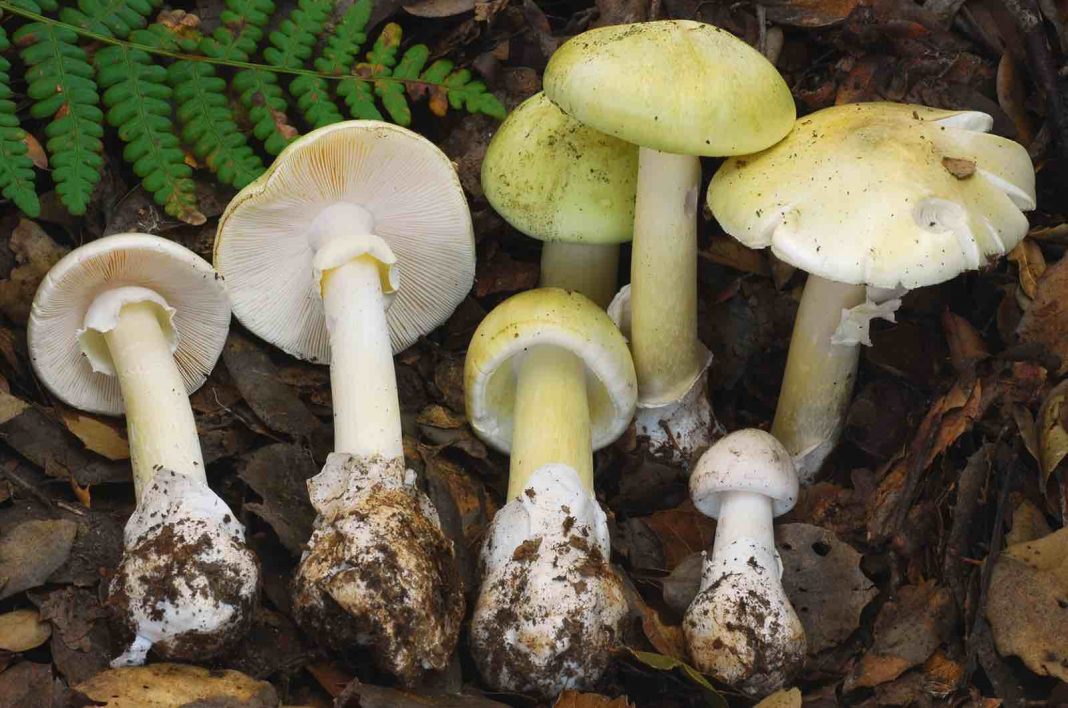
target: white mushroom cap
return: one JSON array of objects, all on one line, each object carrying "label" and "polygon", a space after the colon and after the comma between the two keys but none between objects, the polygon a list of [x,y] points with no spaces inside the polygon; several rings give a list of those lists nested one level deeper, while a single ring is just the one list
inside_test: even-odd
[{"label": "white mushroom cap", "polygon": [[573,37],[553,53],[544,74],[544,92],[561,110],[596,130],[641,146],[675,154],[717,156],[751,153],[775,143],[789,131],[796,114],[790,90],[773,65],[761,53],[723,29],[695,21],[671,20],[597,28]]},{"label": "white mushroom cap", "polygon": [[[69,253],[50,270],[38,288],[32,307],[27,331],[30,356],[36,374],[52,394],[69,405],[85,411],[110,415],[121,415],[125,410],[118,380],[113,374],[109,355],[98,334],[86,330],[89,311],[97,297],[113,288],[134,286],[145,289],[144,298],[160,304],[161,326],[171,339],[175,361],[189,393],[200,387],[212,370],[224,346],[230,323],[230,307],[223,281],[207,262],[177,243],[149,234],[127,233],[97,239]],[[117,314],[121,306],[110,309]]]},{"label": "white mushroom cap", "polygon": [[486,151],[481,173],[482,187],[492,207],[515,228],[536,239],[599,245],[614,244],[632,240],[639,151],[636,146],[587,127],[561,111],[541,92],[519,105],[502,123]]},{"label": "white mushroom cap", "polygon": [[[215,245],[215,266],[227,277],[235,315],[249,330],[295,357],[326,363],[330,361],[329,335],[314,260],[319,247],[317,218],[329,211],[351,223],[354,238],[367,235],[367,229],[386,242],[396,258],[400,284],[387,313],[392,349],[399,352],[446,320],[470,290],[474,278],[475,252],[470,214],[457,176],[449,159],[427,139],[398,126],[375,121],[347,121],[315,130],[289,145],[276,159],[269,170],[235,197],[220,220]],[[396,283],[385,282],[385,291],[396,289]]]},{"label": "white mushroom cap", "polygon": [[890,103],[866,103],[831,107],[798,120],[786,139],[758,154],[730,159],[718,170],[709,187],[708,203],[724,230],[751,248],[770,247],[777,257],[810,273],[838,282],[912,288],[943,282],[1011,250],[1027,234],[1028,222],[1022,212],[1035,208],[1035,174],[1027,150],[1011,140],[988,134],[993,122],[987,114]]},{"label": "white mushroom cap", "polygon": [[548,344],[566,349],[583,361],[587,371],[587,387],[593,450],[601,449],[619,437],[629,424],[636,406],[637,388],[635,373],[626,341],[605,312],[582,294],[555,288],[539,288],[513,296],[496,307],[480,324],[468,349],[464,374],[466,408],[471,425],[480,438],[501,452],[510,453],[514,419],[517,359],[530,347]]},{"label": "white mushroom cap", "polygon": [[799,492],[799,481],[790,455],[778,440],[768,433],[755,429],[744,429],[730,434],[720,439],[703,454],[691,472],[690,491],[694,506],[706,516],[718,519],[722,492],[749,492],[771,497],[774,516],[780,516],[794,507]]}]

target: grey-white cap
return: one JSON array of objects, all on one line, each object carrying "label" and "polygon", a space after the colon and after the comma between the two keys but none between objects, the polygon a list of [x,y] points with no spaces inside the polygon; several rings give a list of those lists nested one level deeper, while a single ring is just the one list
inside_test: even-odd
[{"label": "grey-white cap", "polygon": [[771,497],[774,515],[778,517],[793,508],[798,497],[799,483],[793,462],[788,452],[778,440],[768,433],[757,429],[744,429],[725,436],[710,447],[701,457],[691,472],[690,491],[695,507],[710,518],[719,518],[721,495],[726,492],[747,492]]}]

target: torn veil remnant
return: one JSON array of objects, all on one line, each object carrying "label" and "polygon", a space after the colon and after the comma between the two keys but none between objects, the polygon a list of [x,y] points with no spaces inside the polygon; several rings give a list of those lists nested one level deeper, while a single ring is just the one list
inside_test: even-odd
[{"label": "torn veil remnant", "polygon": [[450,541],[443,534],[435,510],[404,466],[400,412],[393,356],[445,321],[470,290],[474,277],[475,255],[470,215],[457,176],[447,157],[426,139],[404,128],[375,121],[348,121],[315,130],[286,147],[266,173],[235,196],[221,219],[215,243],[215,264],[227,278],[236,316],[248,329],[296,357],[330,364],[336,451],[308,486],[319,519],[294,581],[294,614],[305,630],[339,652],[369,646],[378,665],[411,684],[425,671],[445,668],[458,638],[464,605]]},{"label": "torn veil remnant", "polygon": [[630,339],[639,388],[637,428],[653,453],[687,466],[692,455],[713,440],[713,416],[704,390],[710,354],[697,337],[697,220],[701,156],[727,156],[755,152],[776,143],[789,131],[796,114],[789,88],[771,63],[756,50],[724,30],[700,22],[671,20],[603,27],[577,35],[561,46],[551,58],[544,75],[544,94],[565,113],[589,127],[639,147],[629,300]]},{"label": "torn veil remnant", "polygon": [[802,668],[806,652],[805,632],[781,585],[782,563],[775,546],[773,518],[789,511],[797,501],[798,479],[789,454],[775,438],[760,430],[748,429],[731,433],[714,444],[696,463],[690,479],[690,490],[695,506],[703,513],[718,520],[712,556],[704,558],[699,592],[686,612],[683,627],[693,661],[699,669],[753,697],[761,697],[783,687]]},{"label": "torn veil remnant", "polygon": [[29,350],[36,374],[56,397],[79,409],[111,415],[126,413],[137,505],[125,528],[125,553],[109,588],[108,604],[131,645],[112,665],[143,664],[149,650],[166,659],[206,660],[230,648],[248,629],[258,592],[259,570],[257,560],[245,543],[244,530],[227,506],[207,485],[202,454],[188,395],[203,383],[221,352],[229,327],[230,307],[222,281],[212,267],[190,251],[166,239],[143,234],[119,234],[94,241],[68,254],[52,268],[37,291],[28,327]]},{"label": "torn veil remnant", "polygon": [[471,622],[472,652],[484,680],[496,689],[528,692],[551,698],[566,689],[587,687],[599,681],[620,638],[621,624],[627,608],[621,582],[610,565],[607,520],[593,494],[593,451],[611,443],[625,430],[634,412],[637,384],[625,340],[603,310],[585,296],[555,288],[544,288],[515,295],[496,307],[476,329],[465,363],[464,379],[467,415],[478,436],[499,451],[511,454],[508,502],[494,517],[481,553],[482,585]]},{"label": "torn veil remnant", "polygon": [[949,280],[1011,250],[1026,234],[1029,222],[1022,212],[1035,208],[1035,171],[1025,147],[989,133],[993,121],[987,114],[890,103],[839,105],[799,119],[786,139],[761,153],[727,160],[713,178],[708,191],[709,206],[723,228],[749,248],[770,247],[779,258],[809,273],[797,316],[772,432],[794,456],[803,484],[811,481],[838,441],[851,395],[860,351],[871,317],[891,317],[896,294],[877,296],[872,288],[916,288]]}]

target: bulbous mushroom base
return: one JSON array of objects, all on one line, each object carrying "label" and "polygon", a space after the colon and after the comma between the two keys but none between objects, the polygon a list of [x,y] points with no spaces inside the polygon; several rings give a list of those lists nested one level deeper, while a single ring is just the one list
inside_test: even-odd
[{"label": "bulbous mushroom base", "polygon": [[645,406],[639,402],[635,415],[636,434],[653,456],[677,467],[688,467],[695,455],[708,447],[727,432],[716,419],[705,391],[708,371],[707,367],[697,378],[683,397],[676,402],[658,406]]},{"label": "bulbous mushroom base", "polygon": [[777,582],[770,584],[763,568],[755,565],[746,572],[726,572],[697,595],[685,614],[683,627],[693,662],[698,669],[753,697],[763,697],[783,687],[802,668],[806,653],[806,640],[802,624]]},{"label": "bulbous mushroom base", "polygon": [[128,650],[113,661],[112,666],[141,665],[150,649],[162,658],[170,660],[202,661],[225,652],[244,636],[250,625],[259,587],[259,562],[245,542],[244,530],[226,505],[203,481],[162,468],[155,476],[125,528],[125,553],[110,585],[107,605],[121,632],[131,642]]},{"label": "bulbous mushroom base", "polygon": [[582,486],[575,471],[566,465],[546,465],[535,472],[523,494],[496,513],[482,551],[483,582],[471,625],[472,651],[483,679],[494,688],[552,697],[564,690],[590,687],[601,678],[620,639],[622,621],[628,611],[622,584],[608,562],[608,534],[605,516],[594,498]]},{"label": "bulbous mushroom base", "polygon": [[464,613],[462,586],[454,561],[452,543],[444,536],[431,501],[414,487],[400,460],[372,460],[336,453],[331,455],[322,473],[309,482],[309,490],[320,517],[294,581],[294,614],[302,629],[339,654],[360,647],[369,648],[377,665],[411,685],[426,671],[445,669],[456,644]]}]

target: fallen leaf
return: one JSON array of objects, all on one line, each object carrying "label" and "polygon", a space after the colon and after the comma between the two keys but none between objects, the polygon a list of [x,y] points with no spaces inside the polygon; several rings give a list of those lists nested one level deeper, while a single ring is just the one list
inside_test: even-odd
[{"label": "fallen leaf", "polygon": [[0,615],[0,650],[11,652],[24,652],[36,648],[48,640],[51,635],[51,625],[41,620],[40,614],[35,609],[20,609]]},{"label": "fallen leaf", "polygon": [[699,251],[699,256],[711,262],[727,266],[739,271],[765,276],[770,275],[770,269],[763,252],[747,248],[734,238],[722,236],[713,236],[710,240],[708,247]]},{"label": "fallen leaf", "polygon": [[673,568],[668,576],[661,581],[662,595],[666,604],[681,615],[685,612],[697,594],[699,590],[703,566],[703,553],[698,552],[688,556],[680,562]]},{"label": "fallen leaf", "polygon": [[475,8],[475,0],[423,0],[402,6],[406,13],[419,17],[431,17],[436,18],[452,16],[468,12]]},{"label": "fallen leaf", "polygon": [[31,662],[21,662],[6,669],[0,676],[0,696],[5,707],[18,708],[53,708],[67,703],[58,695],[54,695],[58,688],[54,683],[51,665]]},{"label": "fallen leaf", "polygon": [[57,243],[35,222],[20,217],[18,225],[12,230],[8,243],[18,263],[5,280],[0,280],[0,311],[17,324],[25,324],[28,318],[32,301],[40,282],[51,267],[69,251]]},{"label": "fallen leaf", "polygon": [[999,654],[1018,656],[1030,670],[1042,676],[1052,676],[1062,681],[1068,680],[1068,615],[1068,527],[1040,539],[1008,547],[999,556],[993,567],[985,612],[990,624]]},{"label": "fallen leaf", "polygon": [[1051,353],[1060,357],[1061,363],[1056,373],[1063,375],[1068,369],[1068,258],[1063,258],[1047,268],[1037,282],[1037,291],[1031,304],[1021,318],[1015,333],[1021,342],[1042,344]]},{"label": "fallen leaf", "polygon": [[316,513],[309,500],[306,484],[307,480],[319,472],[319,468],[304,448],[285,443],[278,443],[258,448],[244,457],[244,464],[240,467],[239,475],[263,501],[246,503],[244,508],[259,516],[273,528],[283,546],[293,554],[299,556],[311,535]]},{"label": "fallen leaf", "polygon": [[365,684],[353,679],[334,702],[334,708],[505,708],[506,704],[491,700],[468,690],[451,692],[428,688],[416,689],[399,689]]},{"label": "fallen leaf", "polygon": [[814,655],[844,642],[860,625],[860,613],[879,592],[860,569],[862,555],[829,531],[816,526],[794,523],[775,526],[776,542],[783,564],[783,586],[805,629],[808,653]]},{"label": "fallen leaf", "polygon": [[117,419],[100,417],[86,414],[58,403],[55,408],[62,422],[88,449],[110,460],[115,461],[129,459],[130,453],[124,425]]},{"label": "fallen leaf", "polygon": [[107,621],[107,614],[94,590],[68,586],[51,592],[39,600],[35,593],[30,598],[37,604],[43,620],[47,620],[53,628],[50,646],[52,657],[56,670],[72,685],[86,680],[107,669],[113,655],[112,640]]},{"label": "fallen leaf", "polygon": [[976,161],[960,158],[946,157],[942,157],[942,165],[949,173],[959,180],[967,179],[973,176],[976,170]]},{"label": "fallen leaf", "polygon": [[1011,546],[1036,540],[1053,532],[1046,520],[1044,512],[1027,499],[1022,499],[1012,512],[1010,529],[1005,536],[1005,546]]},{"label": "fallen leaf", "polygon": [[1021,79],[1019,68],[1008,51],[1001,55],[996,74],[996,92],[999,105],[1005,113],[1012,121],[1016,129],[1015,140],[1028,148],[1033,140],[1033,125],[1026,105],[1027,99],[1024,83]]},{"label": "fallen leaf", "polygon": [[23,591],[43,584],[68,559],[77,531],[77,524],[68,520],[34,520],[21,523],[0,537],[0,599],[6,598]]},{"label": "fallen leaf", "polygon": [[38,169],[47,170],[49,165],[48,157],[46,151],[37,139],[28,131],[24,132],[23,141],[27,149],[27,155]]},{"label": "fallen leaf", "polygon": [[105,671],[74,687],[76,691],[95,701],[95,705],[107,708],[171,708],[190,704],[211,705],[224,705],[228,708],[267,708],[276,706],[280,703],[275,689],[268,682],[256,680],[233,670],[215,670],[179,664],[159,663],[146,666],[117,668]]},{"label": "fallen leaf", "polygon": [[332,663],[318,662],[309,664],[305,667],[323,689],[334,698],[338,698],[354,680],[353,676],[348,672],[341,669]]},{"label": "fallen leaf", "polygon": [[634,650],[627,648],[628,652],[643,665],[661,671],[671,671],[678,670],[692,683],[700,689],[707,705],[716,708],[727,708],[727,702],[723,697],[700,672],[688,664],[675,658],[654,653]]},{"label": "fallen leaf", "polygon": [[1025,238],[1008,254],[1007,258],[1018,266],[1020,287],[1028,297],[1034,299],[1037,294],[1039,280],[1047,268],[1044,256],[1041,249],[1035,241],[1029,238]]},{"label": "fallen leaf", "polygon": [[661,618],[658,612],[646,603],[637,592],[629,593],[629,602],[639,613],[644,634],[657,653],[685,662],[688,658],[685,638],[681,626],[666,624]]},{"label": "fallen leaf", "polygon": [[772,21],[789,26],[812,28],[824,27],[842,22],[855,10],[860,0],[772,0],[766,4],[767,18]]},{"label": "fallen leaf", "polygon": [[950,592],[931,581],[926,581],[919,584],[903,586],[880,610],[873,629],[875,638],[873,644],[860,660],[845,685],[846,690],[874,686],[894,680],[910,668],[924,663],[955,629],[957,618],[957,607]]},{"label": "fallen leaf", "polygon": [[801,708],[802,704],[802,694],[798,688],[789,688],[780,690],[768,696],[755,705],[754,708]]},{"label": "fallen leaf", "polygon": [[529,262],[515,260],[503,250],[497,249],[487,258],[480,258],[477,267],[475,290],[475,295],[480,298],[491,294],[516,292],[536,287],[540,270],[538,264]]},{"label": "fallen leaf", "polygon": [[1039,448],[1039,459],[1043,484],[1047,481],[1068,454],[1068,432],[1065,425],[1065,418],[1068,414],[1068,406],[1065,401],[1068,396],[1068,379],[1060,383],[1049,392],[1039,412],[1038,428]]},{"label": "fallen leaf", "polygon": [[552,708],[630,708],[634,705],[625,697],[609,698],[600,694],[579,692],[570,690],[566,690],[557,697]]},{"label": "fallen leaf", "polygon": [[690,554],[704,550],[712,545],[715,535],[715,521],[699,512],[688,498],[675,508],[657,512],[641,518],[642,522],[656,534],[663,548],[666,565],[665,570],[669,571]]},{"label": "fallen leaf", "polygon": [[951,361],[955,369],[960,373],[972,370],[976,361],[989,357],[987,348],[981,336],[969,321],[946,308],[942,314],[942,326],[945,334]]}]

